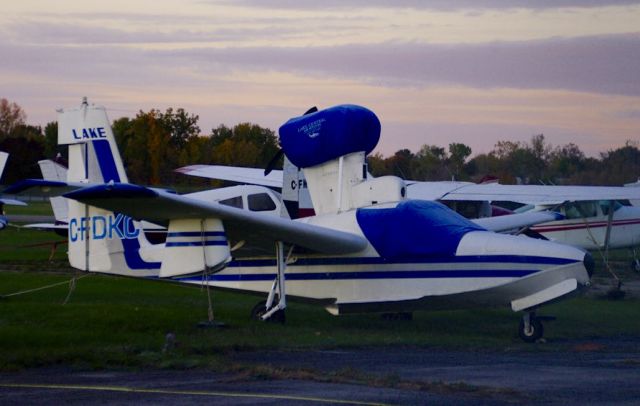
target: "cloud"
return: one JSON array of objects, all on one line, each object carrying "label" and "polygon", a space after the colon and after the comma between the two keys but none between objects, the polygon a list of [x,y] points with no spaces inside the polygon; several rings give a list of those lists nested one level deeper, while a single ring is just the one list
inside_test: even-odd
[{"label": "cloud", "polygon": [[248,27],[236,28],[224,27],[220,28],[198,29],[176,29],[166,32],[157,31],[157,27],[147,30],[142,29],[128,30],[98,26],[94,24],[80,23],[54,23],[45,21],[9,23],[5,28],[5,35],[15,41],[30,44],[70,44],[77,45],[100,44],[184,44],[246,41],[252,38],[262,38],[266,35],[284,37],[295,34],[299,31],[285,26]]},{"label": "cloud", "polygon": [[470,9],[512,9],[516,8],[537,9],[565,8],[570,7],[587,8],[621,5],[629,5],[640,4],[639,0],[611,0],[607,1],[597,0],[475,0],[432,0],[428,1],[418,0],[331,0],[324,1],[309,0],[235,0],[231,1],[204,1],[200,3],[215,4],[225,3],[264,8],[274,8],[300,10],[333,8],[338,9],[359,9],[376,7],[383,8],[406,8],[447,11]]},{"label": "cloud", "polygon": [[203,49],[172,52],[172,56],[189,61],[197,61],[200,69],[221,64],[253,71],[269,70],[311,74],[360,80],[385,86],[410,86],[455,85],[485,88],[565,89],[578,91],[613,94],[640,95],[640,82],[637,78],[637,68],[640,64],[640,34],[630,34],[518,42],[499,42],[484,44],[439,45],[408,43],[389,43],[369,45],[351,45],[334,47]]},{"label": "cloud", "polygon": [[517,42],[500,42],[481,44],[438,45],[414,43],[392,43],[319,47],[256,47],[220,48],[202,47],[187,49],[154,50],[104,45],[98,46],[30,46],[0,43],[0,71],[25,72],[50,76],[103,81],[152,83],[171,77],[184,84],[195,83],[198,77],[244,72],[262,73],[271,71],[306,76],[352,80],[383,87],[459,86],[478,88],[556,89],[605,94],[640,95],[640,82],[637,75],[637,68],[640,64],[640,34],[630,34]]}]

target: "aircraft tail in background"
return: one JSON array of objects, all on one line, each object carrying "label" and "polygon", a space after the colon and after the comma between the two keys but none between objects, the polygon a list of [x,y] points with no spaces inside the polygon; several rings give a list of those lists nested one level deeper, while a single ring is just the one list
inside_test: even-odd
[{"label": "aircraft tail in background", "polygon": [[[67,173],[68,171],[66,167],[52,160],[42,160],[38,162],[40,167],[43,179],[48,181],[63,182],[67,182]],[[50,197],[50,201],[54,215],[56,223],[68,223],[68,205],[66,199],[63,197],[58,196],[56,197]]]}]

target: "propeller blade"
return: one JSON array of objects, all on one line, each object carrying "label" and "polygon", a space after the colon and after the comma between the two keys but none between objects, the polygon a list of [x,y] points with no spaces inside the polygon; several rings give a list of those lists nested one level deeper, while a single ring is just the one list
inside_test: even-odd
[{"label": "propeller blade", "polygon": [[[264,176],[267,176],[275,167],[275,166],[281,157],[283,156],[284,152],[281,148],[279,150],[269,162],[266,167],[264,171]],[[318,111],[318,108],[315,106],[313,106],[302,115],[306,115],[314,113]]]},{"label": "propeller blade", "polygon": [[318,108],[315,106],[313,106],[313,107],[307,110],[303,115],[306,115],[314,113],[318,111]]},{"label": "propeller blade", "polygon": [[269,162],[266,167],[264,171],[264,176],[266,176],[273,170],[280,159],[284,154],[284,151],[280,148],[277,153],[274,156]]}]

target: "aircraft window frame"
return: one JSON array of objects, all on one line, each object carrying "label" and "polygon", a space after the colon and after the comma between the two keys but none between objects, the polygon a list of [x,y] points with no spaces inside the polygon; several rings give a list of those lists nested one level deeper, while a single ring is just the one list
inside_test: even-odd
[{"label": "aircraft window frame", "polygon": [[261,211],[272,211],[277,209],[277,206],[273,200],[270,194],[264,192],[260,192],[247,195],[247,206],[250,211],[260,212]]},{"label": "aircraft window frame", "polygon": [[240,196],[232,196],[234,197],[218,200],[218,203],[224,205],[237,208],[243,209],[244,207],[243,202],[242,195],[238,195]]},{"label": "aircraft window frame", "polygon": [[[599,203],[603,215],[608,216],[609,214],[609,200],[601,200],[597,203]],[[618,210],[623,206],[619,201],[615,200],[613,206],[613,211],[614,213]]]},{"label": "aircraft window frame", "polygon": [[598,208],[600,202],[592,201],[580,201],[578,202],[572,202],[567,205],[564,209],[564,214],[567,219],[581,219],[585,218],[596,217],[600,215]]}]

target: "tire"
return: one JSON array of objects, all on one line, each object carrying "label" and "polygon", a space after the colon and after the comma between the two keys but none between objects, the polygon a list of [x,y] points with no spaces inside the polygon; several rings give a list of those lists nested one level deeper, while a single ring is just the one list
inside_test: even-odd
[{"label": "tire", "polygon": [[264,321],[266,322],[283,324],[286,322],[286,318],[284,310],[279,310],[273,314],[268,319],[264,320],[261,318],[266,312],[266,301],[261,301],[254,306],[251,311],[251,315],[250,316],[251,320]]},{"label": "tire", "polygon": [[531,330],[529,332],[525,331],[525,325],[524,320],[521,320],[519,326],[519,337],[524,341],[528,343],[532,343],[543,337],[544,331],[542,322],[538,319],[532,316],[530,323]]}]

